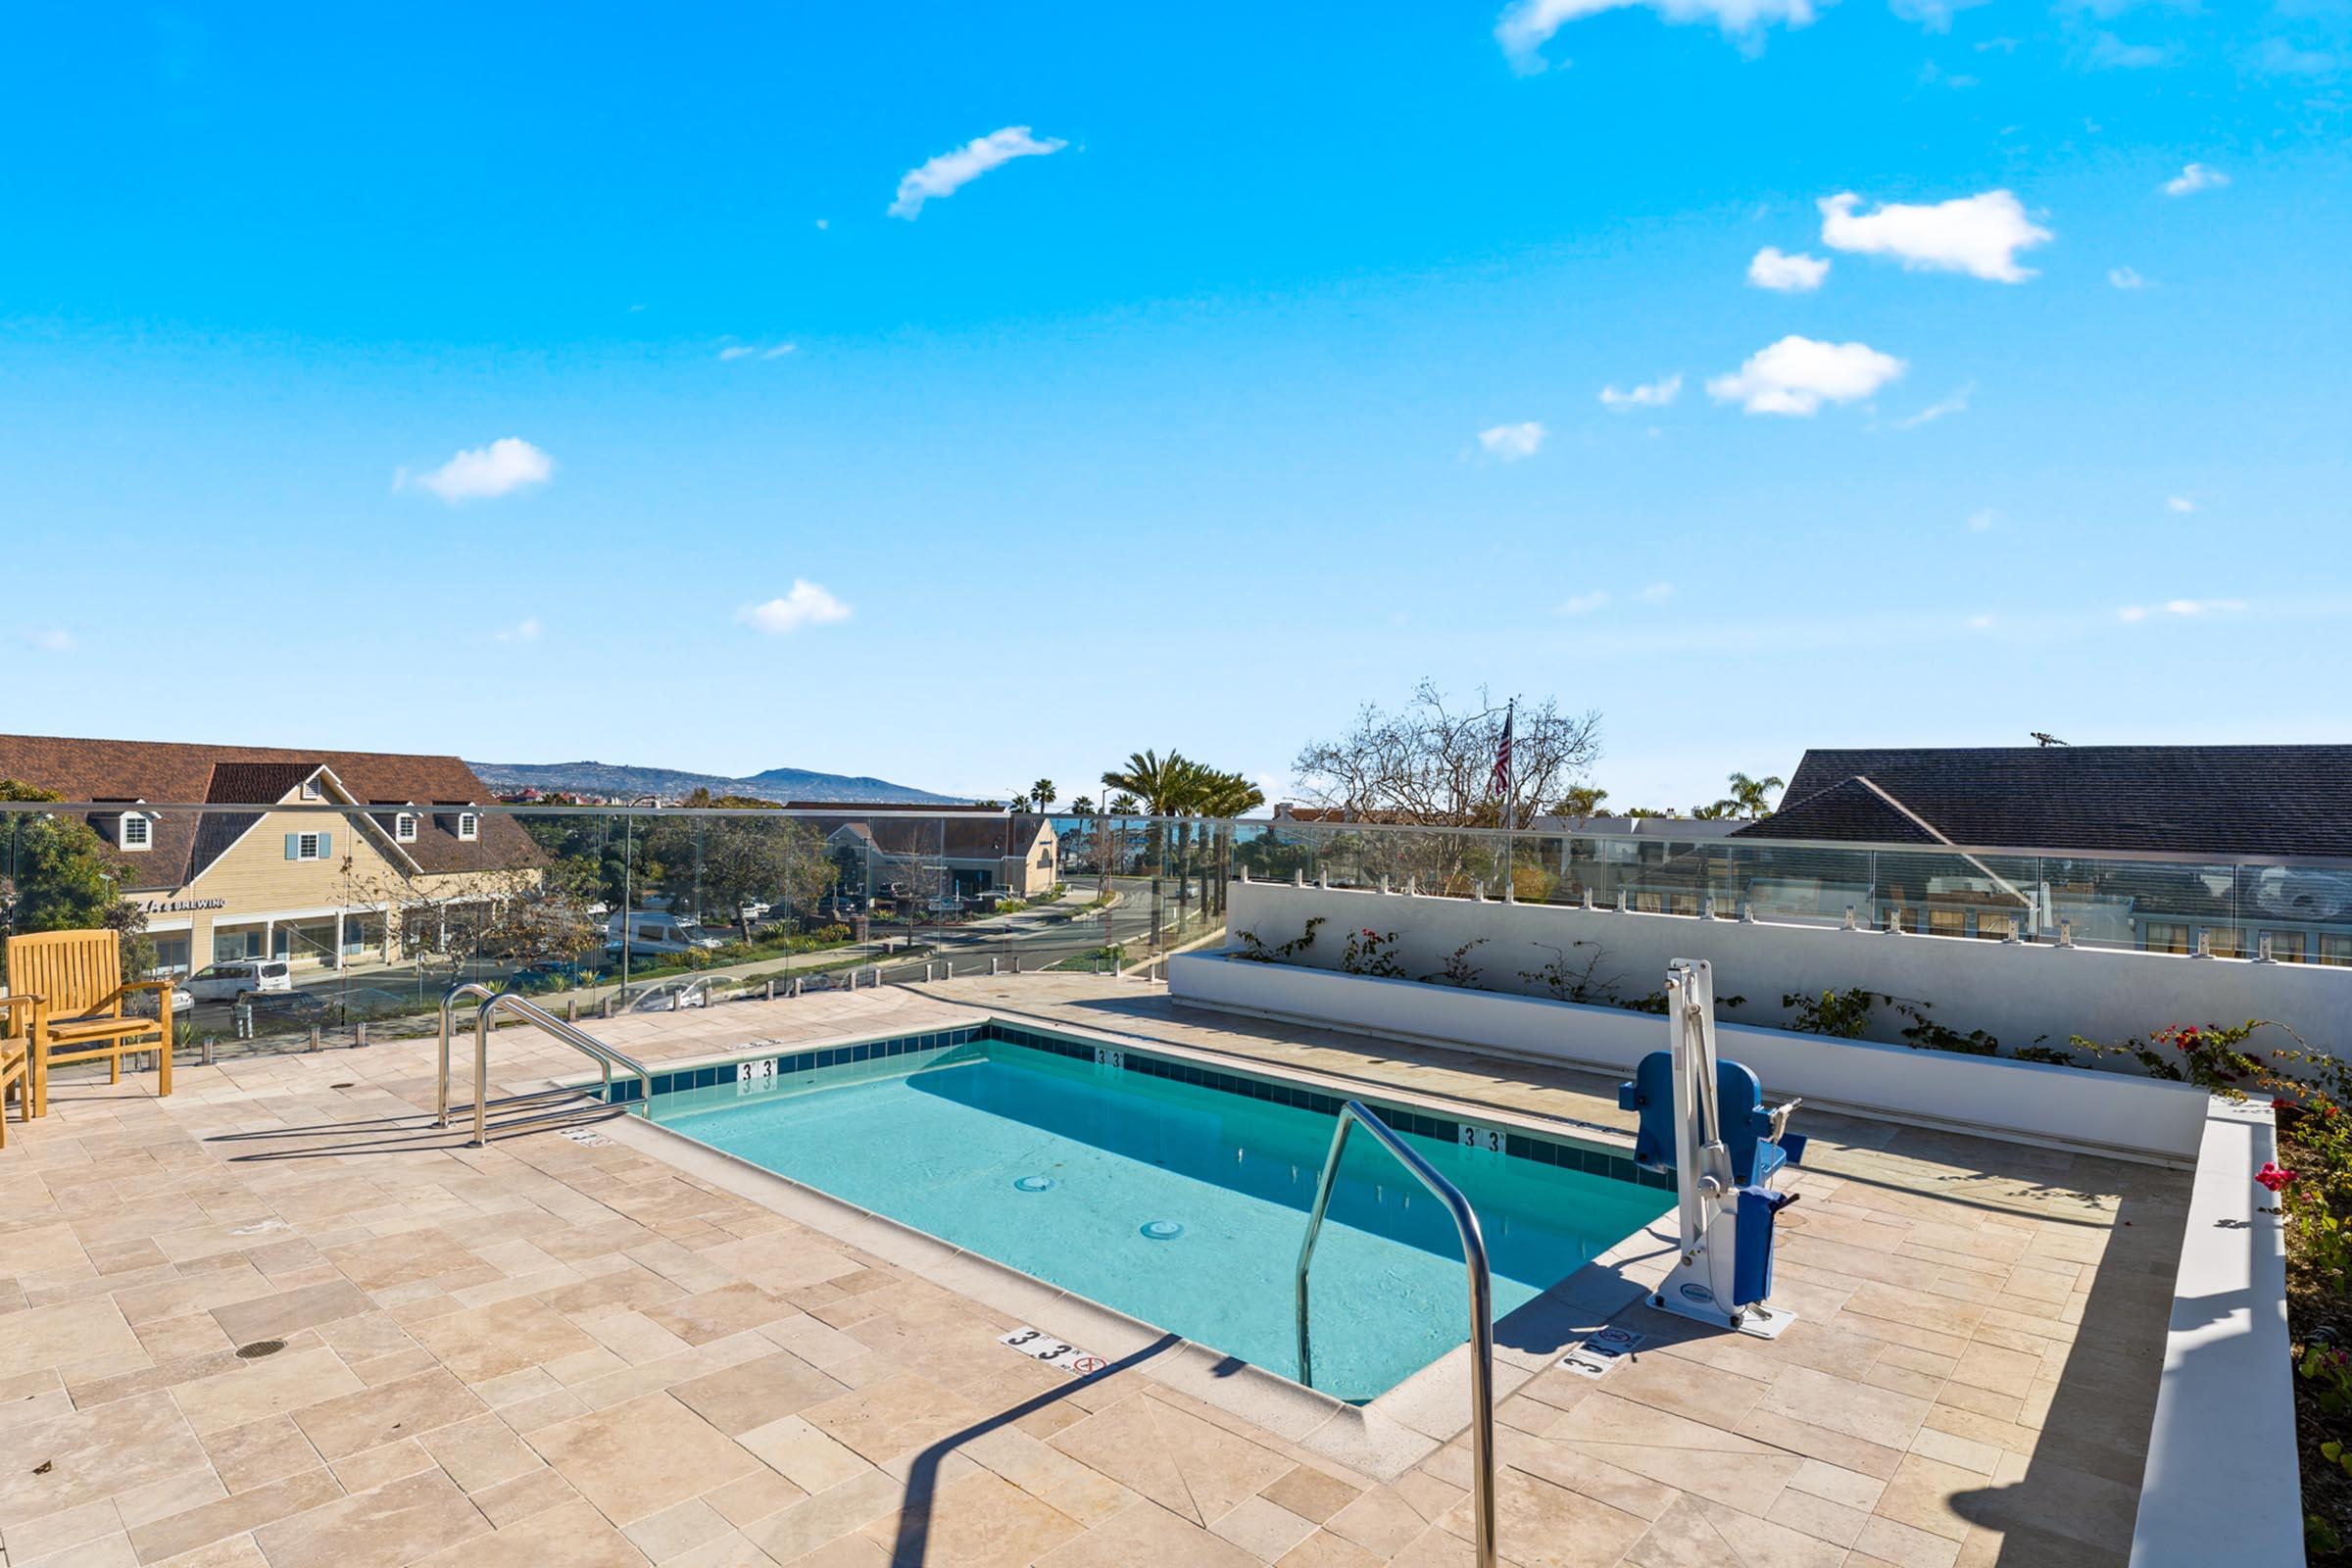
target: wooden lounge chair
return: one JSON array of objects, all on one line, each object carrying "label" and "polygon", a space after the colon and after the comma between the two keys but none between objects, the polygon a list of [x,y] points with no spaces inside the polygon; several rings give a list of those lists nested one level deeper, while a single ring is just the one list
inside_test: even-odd
[{"label": "wooden lounge chair", "polygon": [[29,1120],[32,1114],[29,1027],[32,998],[17,996],[0,996],[0,1150],[5,1150],[7,1138],[7,1104],[12,1093],[18,1101],[20,1120]]},{"label": "wooden lounge chair", "polygon": [[[122,981],[119,936],[110,929],[24,934],[6,940],[6,966],[12,997],[29,1002],[28,1065],[31,1114],[46,1115],[50,1067],[99,1059],[110,1061],[110,1084],[120,1084],[124,1054],[156,1049],[159,1061],[158,1095],[169,1096],[172,1086],[172,981]],[[127,995],[144,991],[156,994],[159,1010],[156,1018],[127,1015],[122,1004]]]}]

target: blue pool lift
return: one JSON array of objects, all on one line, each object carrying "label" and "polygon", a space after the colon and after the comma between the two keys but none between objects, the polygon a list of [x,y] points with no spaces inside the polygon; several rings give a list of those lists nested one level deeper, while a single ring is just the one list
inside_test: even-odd
[{"label": "blue pool lift", "polygon": [[1798,1195],[1776,1190],[1775,1182],[1788,1164],[1800,1162],[1805,1139],[1785,1132],[1798,1100],[1767,1110],[1757,1075],[1740,1063],[1717,1060],[1711,965],[1705,960],[1676,959],[1670,964],[1667,985],[1671,1048],[1647,1054],[1619,1093],[1620,1105],[1641,1115],[1634,1159],[1645,1169],[1675,1173],[1679,1204],[1681,1256],[1650,1301],[1658,1308],[1763,1338],[1776,1338],[1797,1314],[1770,1306],[1775,1218]]}]

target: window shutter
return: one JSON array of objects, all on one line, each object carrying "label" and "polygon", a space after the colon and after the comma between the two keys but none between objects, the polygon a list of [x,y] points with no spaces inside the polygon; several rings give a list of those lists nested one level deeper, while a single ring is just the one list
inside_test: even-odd
[{"label": "window shutter", "polygon": [[330,858],[332,852],[332,836],[330,832],[322,831],[318,835],[318,858],[322,859]]},{"label": "window shutter", "polygon": [[298,859],[300,852],[299,847],[299,834],[287,833],[284,839],[284,858],[290,861]]}]

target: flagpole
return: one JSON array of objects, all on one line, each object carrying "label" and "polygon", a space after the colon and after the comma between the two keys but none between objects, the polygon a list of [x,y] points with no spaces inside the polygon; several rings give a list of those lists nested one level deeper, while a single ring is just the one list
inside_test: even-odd
[{"label": "flagpole", "polygon": [[1513,796],[1515,792],[1516,755],[1515,734],[1515,696],[1506,710],[1505,745],[1509,748],[1504,755],[1502,808],[1505,832],[1504,884],[1501,895],[1507,902],[1515,883]]}]

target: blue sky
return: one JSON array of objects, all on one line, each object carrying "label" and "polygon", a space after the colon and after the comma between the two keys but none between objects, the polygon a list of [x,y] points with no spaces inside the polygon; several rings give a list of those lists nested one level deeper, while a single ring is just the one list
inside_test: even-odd
[{"label": "blue sky", "polygon": [[1806,745],[2342,739],[2352,518],[2352,2],[1928,4],[1926,0],[1543,0],[1508,6],[1147,8],[419,8],[365,16],[257,7],[26,14],[1,66],[0,494],[12,730],[650,762],[731,773],[789,763],[994,794],[1047,773],[1070,793],[1133,748],[1176,748],[1281,785],[1299,743],[1430,678],[1601,710],[1613,802],[1690,806],[1735,768],[1787,773]]}]

